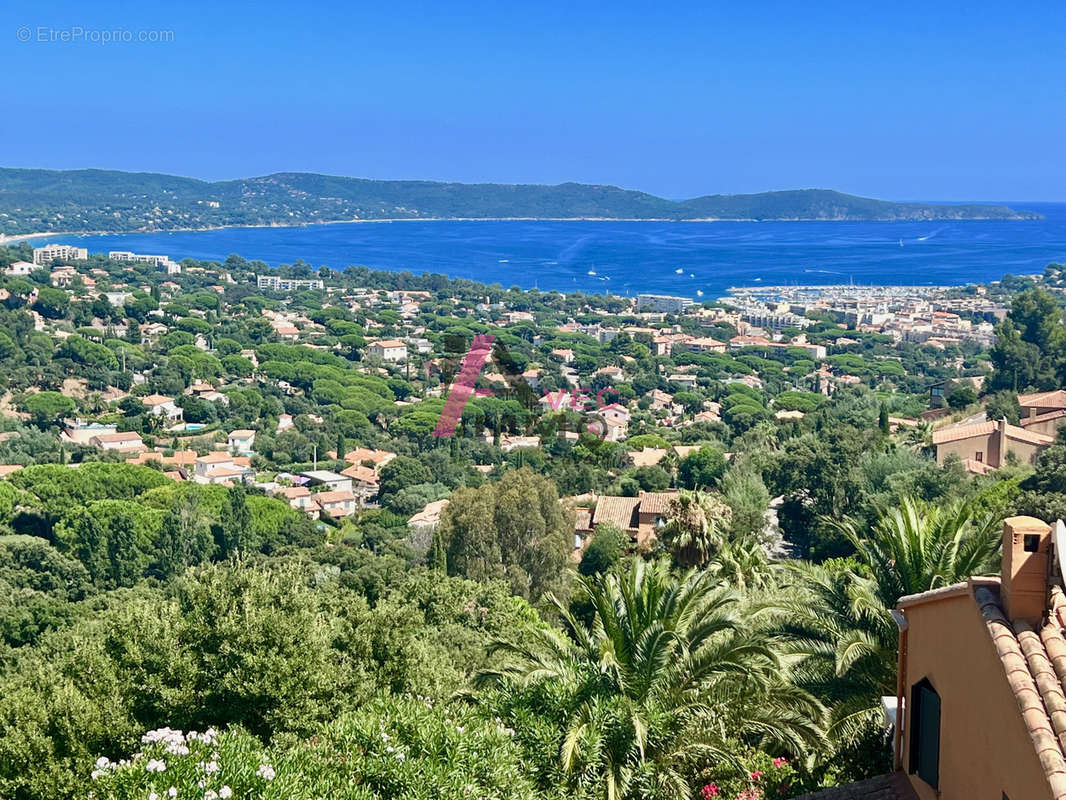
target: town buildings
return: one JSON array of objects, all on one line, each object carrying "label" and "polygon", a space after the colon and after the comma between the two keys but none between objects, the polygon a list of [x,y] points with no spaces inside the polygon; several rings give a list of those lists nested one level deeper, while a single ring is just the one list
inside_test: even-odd
[{"label": "town buildings", "polygon": [[276,275],[258,275],[257,280],[257,287],[284,292],[289,291],[320,290],[324,288],[324,281],[320,279],[311,279],[289,278]]},{"label": "town buildings", "polygon": [[38,266],[45,266],[56,260],[88,260],[88,249],[74,246],[52,243],[39,248],[33,248],[33,263]]},{"label": "town buildings", "polygon": [[367,348],[368,353],[387,362],[401,362],[406,360],[408,355],[407,346],[404,342],[397,340],[381,340],[369,344]]},{"label": "town buildings", "polygon": [[695,304],[692,300],[684,297],[653,294],[638,294],[636,305],[638,310],[648,310],[661,313],[679,314]]}]

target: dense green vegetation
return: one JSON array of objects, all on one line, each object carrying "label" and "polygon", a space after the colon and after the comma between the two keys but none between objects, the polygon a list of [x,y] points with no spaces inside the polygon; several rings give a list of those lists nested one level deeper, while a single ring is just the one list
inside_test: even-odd
[{"label": "dense green vegetation", "polygon": [[[958,420],[980,412],[1018,416],[1016,390],[1056,388],[1066,376],[1061,306],[1047,286],[1019,285],[996,347],[988,354],[972,342],[928,347],[818,319],[788,346],[655,354],[655,333],[732,339],[737,327],[710,304],[687,316],[643,317],[623,298],[519,291],[438,276],[322,269],[331,290],[281,294],[257,289],[252,277],[262,266],[233,255],[223,263],[185,261],[180,276],[93,255],[69,287],[48,292],[49,270],[4,279],[0,324],[0,463],[12,469],[0,482],[0,797],[15,800],[189,796],[287,798],[574,798],[592,800],[788,797],[889,770],[879,697],[895,692],[897,628],[889,613],[901,597],[998,569],[999,521],[1013,512],[1066,516],[1066,436],[1043,452],[1034,466],[1010,464],[989,475],[969,475],[957,460],[936,464],[923,411]],[[311,467],[367,470],[376,485],[350,516],[312,518],[278,493]],[[450,438],[433,436],[449,383],[475,334],[494,335],[496,351]],[[578,512],[595,507],[587,492],[624,502],[667,491],[651,537],[638,542],[626,518],[577,531]],[[189,458],[224,452],[236,429],[254,431],[247,486],[198,483]],[[150,451],[127,464],[129,454],[59,437],[72,418],[140,435]],[[620,442],[591,434],[589,422],[615,400],[631,417]],[[411,342],[406,363],[388,363],[371,354],[367,340],[394,337]],[[542,394],[577,389],[601,402],[584,411],[541,403]],[[153,415],[143,398],[171,396],[192,431]],[[0,268],[29,255],[25,247],[0,248]],[[408,520],[436,503],[439,525]],[[968,378],[982,374],[993,391],[979,398]],[[943,402],[930,400],[928,387],[953,382]],[[125,302],[112,306],[101,293],[118,291]],[[283,273],[310,275],[299,262]],[[298,331],[282,337],[279,319]]]},{"label": "dense green vegetation", "polygon": [[825,190],[807,190],[746,195],[715,195],[677,202],[636,191],[571,183],[556,186],[440,183],[427,181],[383,181],[300,173],[287,173],[215,183],[168,175],[97,170],[61,171],[0,168],[0,234],[48,231],[119,231],[166,230],[240,225],[301,224],[338,220],[404,218],[462,218],[773,219],[868,220],[1007,219],[1035,218],[1039,215],[992,205],[939,205],[877,201]]}]

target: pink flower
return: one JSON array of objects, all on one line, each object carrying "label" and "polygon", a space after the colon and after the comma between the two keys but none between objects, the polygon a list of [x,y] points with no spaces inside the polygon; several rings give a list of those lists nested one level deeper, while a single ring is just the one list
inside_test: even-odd
[{"label": "pink flower", "polygon": [[720,792],[719,788],[715,783],[704,785],[701,791],[703,797],[708,798],[717,797]]},{"label": "pink flower", "polygon": [[757,781],[762,777],[763,773],[758,770],[751,772],[751,779]]},{"label": "pink flower", "polygon": [[783,757],[773,758],[772,764],[774,768],[780,768],[787,764],[787,759]]}]

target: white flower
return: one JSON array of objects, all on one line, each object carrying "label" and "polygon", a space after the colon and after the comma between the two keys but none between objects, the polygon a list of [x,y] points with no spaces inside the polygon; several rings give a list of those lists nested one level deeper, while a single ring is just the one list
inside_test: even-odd
[{"label": "white flower", "polygon": [[159,800],[159,794],[155,792],[151,792],[149,795],[148,800]]},{"label": "white flower", "polygon": [[155,772],[160,773],[166,771],[166,763],[161,759],[150,759],[146,765],[145,770],[148,772]]},{"label": "white flower", "polygon": [[171,786],[167,793],[168,797],[173,798],[177,796],[178,792],[177,788],[175,786]]},{"label": "white flower", "polygon": [[97,769],[104,769],[108,767],[110,763],[109,759],[105,756],[101,756],[95,761]]},{"label": "white flower", "polygon": [[232,789],[227,785],[223,785],[219,791],[218,795],[221,800],[228,800],[232,795]]},{"label": "white flower", "polygon": [[218,794],[212,790],[207,790],[204,795],[204,800],[217,800]]},{"label": "white flower", "polygon": [[275,777],[275,770],[270,764],[262,764],[258,769],[256,775],[268,781],[272,781]]},{"label": "white flower", "polygon": [[205,773],[209,774],[213,774],[219,770],[219,765],[217,761],[212,760],[207,762],[202,762],[198,765]]},{"label": "white flower", "polygon": [[401,761],[405,761],[405,753],[401,752],[396,753],[396,758]]},{"label": "white flower", "polygon": [[96,769],[98,770],[93,770],[90,774],[92,779],[95,780],[101,777],[106,772]]}]

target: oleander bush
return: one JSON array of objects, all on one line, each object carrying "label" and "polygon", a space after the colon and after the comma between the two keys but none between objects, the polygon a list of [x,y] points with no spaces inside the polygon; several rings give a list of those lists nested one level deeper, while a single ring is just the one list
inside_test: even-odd
[{"label": "oleander bush", "polygon": [[366,800],[416,798],[505,800],[554,796],[538,793],[529,782],[513,740],[514,732],[496,720],[484,718],[465,704],[441,703],[409,695],[377,697],[360,710],[323,725],[311,737],[297,741],[287,736],[269,746],[239,727],[219,733],[212,728],[202,733],[161,728],[143,735],[139,751],[114,761],[101,755],[80,780],[95,800],[160,800],[172,798],[271,800]]}]

